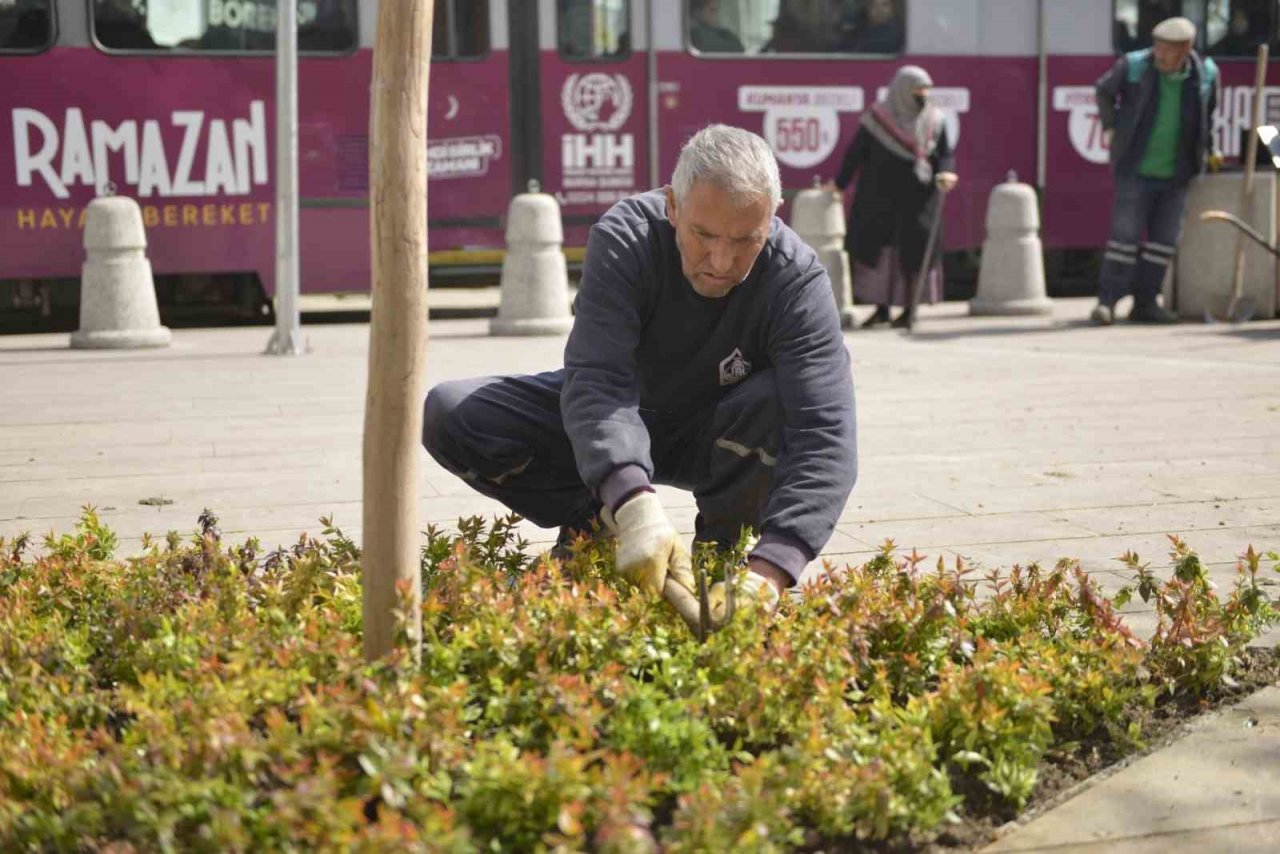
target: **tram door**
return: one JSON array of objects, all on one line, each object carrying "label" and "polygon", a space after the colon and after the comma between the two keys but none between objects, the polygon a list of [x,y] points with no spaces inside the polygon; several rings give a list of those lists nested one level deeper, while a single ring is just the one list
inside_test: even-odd
[{"label": "tram door", "polygon": [[[524,137],[524,157],[517,185],[535,179],[561,203],[567,249],[572,260],[576,249],[585,245],[587,229],[613,202],[649,188],[648,147],[648,108],[646,20],[648,0],[511,0],[509,7],[512,15],[513,125]],[[516,40],[537,45],[537,73],[532,75],[517,54]],[[515,7],[525,7],[524,18],[536,7],[536,22],[517,21]],[[530,104],[541,107],[531,116]]]},{"label": "tram door", "polygon": [[432,64],[428,110],[428,164],[431,183],[428,198],[432,263],[437,270],[451,264],[487,264],[493,261],[492,251],[503,246],[502,214],[509,202],[515,166],[510,159],[522,149],[514,144],[510,125],[511,85],[508,0],[435,0],[432,41]]}]

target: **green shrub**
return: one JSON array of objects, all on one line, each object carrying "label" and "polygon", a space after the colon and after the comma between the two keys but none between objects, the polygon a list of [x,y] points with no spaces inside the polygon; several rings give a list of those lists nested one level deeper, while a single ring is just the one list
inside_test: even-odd
[{"label": "green shrub", "polygon": [[[1237,587],[1220,600],[1191,549],[1174,540],[1175,577],[1162,582],[1131,555],[1136,585],[1112,602],[1071,562],[975,578],[962,562],[925,571],[920,556],[899,557],[890,543],[866,565],[826,579],[770,618],[746,609],[726,629],[698,644],[669,609],[615,581],[608,542],[584,538],[566,563],[541,561],[514,535],[516,518],[462,520],[458,537],[430,529],[423,550],[423,650],[419,665],[403,652],[371,665],[361,659],[360,549],[326,518],[320,535],[264,555],[256,540],[227,546],[208,511],[193,536],[146,540],[140,556],[119,560],[114,536],[88,507],[73,533],[47,537],[38,556],[25,537],[0,544],[0,842],[2,850],[225,850],[645,851],[784,850],[922,838],[970,810],[1026,804],[1046,755],[1087,737],[1128,749],[1139,742],[1141,714],[1160,696],[1197,697],[1229,683],[1249,639],[1276,620],[1276,609],[1258,580],[1263,558],[1251,549],[1242,557]],[[1115,612],[1134,592],[1153,603],[1161,625],[1150,645],[1129,634]],[[725,558],[699,555],[716,576]]]},{"label": "green shrub", "polygon": [[1118,605],[1127,604],[1135,591],[1143,601],[1154,605],[1159,624],[1150,642],[1145,663],[1158,687],[1170,694],[1198,696],[1222,685],[1234,685],[1232,674],[1242,666],[1242,653],[1250,640],[1280,618],[1280,611],[1257,582],[1262,557],[1250,546],[1237,563],[1237,582],[1225,602],[1219,598],[1198,555],[1180,538],[1170,535],[1173,576],[1162,583],[1134,552],[1127,552],[1122,559],[1136,575],[1136,584],[1121,590],[1115,599]]}]

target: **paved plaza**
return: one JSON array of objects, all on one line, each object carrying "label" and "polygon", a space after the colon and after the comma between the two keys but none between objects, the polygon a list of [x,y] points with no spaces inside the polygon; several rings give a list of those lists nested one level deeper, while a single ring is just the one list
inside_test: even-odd
[{"label": "paved plaza", "polygon": [[[1089,300],[1058,300],[1053,318],[968,318],[964,303],[925,308],[914,337],[887,330],[849,332],[858,402],[860,477],[823,560],[836,568],[865,559],[886,539],[952,563],[958,556],[984,568],[1075,556],[1112,591],[1127,580],[1116,557],[1132,549],[1154,565],[1168,565],[1166,534],[1179,534],[1198,550],[1221,586],[1232,582],[1236,557],[1245,547],[1280,548],[1280,323],[1091,328]],[[293,542],[325,515],[358,539],[361,517],[361,446],[368,325],[306,326],[311,353],[297,358],[260,356],[270,332],[265,328],[176,330],[168,350],[111,352],[70,351],[66,335],[0,337],[0,536],[68,530],[87,503],[121,536],[123,553],[136,550],[143,532],[190,531],[204,506],[217,512],[226,538],[258,536],[267,547]],[[1274,796],[1280,765],[1280,706],[1274,688],[1203,724],[1196,736],[1141,760],[1000,842],[1004,850],[1107,851],[1275,850],[1280,834],[1280,801]],[[432,321],[428,380],[559,367],[564,338],[491,338],[485,320]],[[426,458],[420,505],[423,525],[503,511]],[[691,533],[695,509],[689,494],[659,490],[680,528]],[[1128,616],[1138,630],[1150,630],[1153,616],[1135,601]],[[527,526],[529,540],[547,546],[556,532]]]},{"label": "paved plaza", "polygon": [[[1155,565],[1167,561],[1167,533],[1179,534],[1201,553],[1221,582],[1231,580],[1236,555],[1246,547],[1280,548],[1280,321],[1241,326],[1184,324],[1171,328],[1087,326],[1088,300],[1058,300],[1054,318],[969,318],[963,302],[925,308],[914,337],[887,330],[849,332],[857,396],[860,469],[858,484],[822,559],[836,566],[863,560],[885,539],[952,562],[957,555],[985,568],[1074,556],[1110,586],[1123,579],[1117,557],[1130,548]],[[352,535],[360,528],[360,456],[368,330],[367,324],[305,326],[311,353],[297,358],[261,356],[268,328],[176,330],[168,350],[102,352],[68,350],[66,335],[0,337],[4,406],[0,413],[0,535],[69,529],[83,504],[95,505],[129,550],[143,534],[192,529],[203,506],[215,510],[228,537],[258,535],[266,545],[293,541],[327,514]],[[431,322],[428,382],[479,374],[538,371],[560,366],[563,338],[493,338],[484,319]],[[503,511],[424,456],[421,509],[423,524]],[[688,493],[661,490],[678,526],[691,533],[695,509]],[[555,532],[528,525],[528,539],[547,545]]]}]

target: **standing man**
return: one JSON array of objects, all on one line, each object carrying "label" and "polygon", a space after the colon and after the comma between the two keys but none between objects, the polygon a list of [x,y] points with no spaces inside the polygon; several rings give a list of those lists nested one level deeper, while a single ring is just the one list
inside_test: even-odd
[{"label": "standing man", "polygon": [[1101,268],[1099,302],[1091,317],[1096,324],[1111,325],[1117,301],[1133,289],[1134,303],[1128,319],[1141,323],[1177,323],[1177,315],[1157,302],[1166,273],[1175,256],[1190,180],[1220,162],[1213,143],[1212,120],[1218,98],[1219,74],[1212,59],[1200,57],[1192,48],[1196,33],[1195,25],[1185,17],[1172,17],[1153,27],[1154,47],[1126,54],[1096,83],[1097,106],[1110,149],[1115,182],[1111,232]]},{"label": "standing man", "polygon": [[[698,509],[694,541],[733,545],[746,525],[759,534],[742,581],[743,592],[773,606],[827,543],[856,479],[856,446],[852,377],[828,275],[812,250],[774,214],[782,199],[778,166],[766,142],[754,133],[714,124],[695,134],[679,154],[671,186],[628,198],[613,206],[591,229],[563,369],[530,376],[491,377],[443,383],[430,391],[425,404],[424,445],[436,460],[477,489],[541,526],[561,526],[561,544],[578,531],[589,531],[598,513],[616,537],[617,569],[637,585],[672,602],[685,617],[698,612],[690,556],[651,485],[658,482],[693,491]],[[723,588],[711,591],[713,602],[723,602]]]}]

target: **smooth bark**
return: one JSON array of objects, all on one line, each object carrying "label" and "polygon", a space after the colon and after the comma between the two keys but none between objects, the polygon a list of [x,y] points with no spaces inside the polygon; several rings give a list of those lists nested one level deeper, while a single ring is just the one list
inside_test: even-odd
[{"label": "smooth bark", "polygon": [[418,509],[427,322],[427,133],[426,112],[430,62],[433,3],[428,0],[380,2],[373,62],[370,168],[372,267],[369,363],[363,450],[363,593],[364,651],[369,661],[382,657],[396,645],[396,611],[405,601],[409,650],[416,657],[420,651],[420,554]]}]

